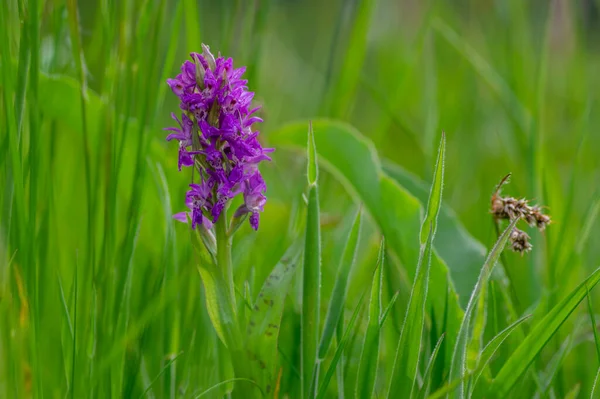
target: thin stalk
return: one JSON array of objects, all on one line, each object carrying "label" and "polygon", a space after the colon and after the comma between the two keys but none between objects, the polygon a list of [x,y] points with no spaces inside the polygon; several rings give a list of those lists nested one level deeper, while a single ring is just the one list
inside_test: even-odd
[{"label": "thin stalk", "polygon": [[[239,361],[245,358],[244,345],[239,335],[240,329],[239,321],[236,316],[237,307],[235,297],[235,289],[231,251],[232,245],[232,236],[228,234],[229,226],[228,227],[227,209],[224,209],[215,225],[217,245],[217,273],[221,271],[226,291],[230,299],[230,312],[238,324],[236,328],[238,336],[231,342],[227,343],[233,366],[236,378],[248,378],[252,376],[246,365],[246,361]],[[248,398],[249,392],[246,390],[234,389],[231,393],[231,398]]]},{"label": "thin stalk", "polygon": [[[521,312],[521,306],[516,290],[515,286],[514,281],[509,270],[508,265],[504,252],[501,252],[500,256],[500,260],[503,266],[505,272],[509,281],[510,289],[510,293],[512,294],[512,298],[515,303],[518,312]],[[496,233],[496,239],[500,239],[501,232],[499,224],[499,221],[495,220],[494,225]]]},{"label": "thin stalk", "polygon": [[231,303],[233,310],[237,309],[235,298],[235,288],[233,274],[233,269],[231,253],[232,239],[228,234],[227,209],[224,209],[215,225],[217,244],[217,266],[222,271],[226,286],[227,292],[230,297]]}]

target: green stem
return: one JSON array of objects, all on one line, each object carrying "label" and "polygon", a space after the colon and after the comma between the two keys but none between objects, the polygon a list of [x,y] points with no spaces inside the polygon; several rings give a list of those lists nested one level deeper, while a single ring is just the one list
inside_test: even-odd
[{"label": "green stem", "polygon": [[[504,252],[501,252],[500,259],[509,282],[509,287],[512,298],[517,311],[517,312],[521,312],[521,305],[516,291],[515,282],[513,278],[509,269],[508,263],[504,254]],[[499,223],[496,219],[494,223],[497,239],[500,239],[501,231]]]},{"label": "green stem", "polygon": [[[235,288],[231,253],[232,243],[232,238],[228,231],[229,230],[227,214],[227,210],[224,209],[215,225],[216,238],[217,244],[217,262],[218,272],[222,273],[223,281],[230,300],[230,307],[231,314],[238,325],[236,328],[237,335],[233,341],[228,343],[229,351],[236,378],[251,378],[251,372],[247,369],[245,361],[239,361],[245,358],[244,344],[240,334],[240,329],[239,320],[237,317],[237,308],[235,296]],[[256,393],[254,389],[250,391],[235,387],[231,394],[231,398],[248,398],[249,392]]]},{"label": "green stem", "polygon": [[228,235],[227,209],[224,209],[215,226],[217,245],[217,264],[223,275],[224,280],[226,283],[227,292],[230,298],[233,309],[233,315],[236,311],[235,288],[233,274],[233,269],[231,253],[232,239]]}]

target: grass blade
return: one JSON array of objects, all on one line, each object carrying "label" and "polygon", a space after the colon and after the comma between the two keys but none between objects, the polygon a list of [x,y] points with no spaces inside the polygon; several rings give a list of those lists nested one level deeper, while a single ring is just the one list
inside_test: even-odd
[{"label": "grass blade", "polygon": [[339,361],[349,341],[351,331],[352,331],[358,317],[364,298],[364,293],[359,300],[357,305],[340,341],[333,357],[330,365],[323,379],[320,384],[316,398],[319,399],[323,399],[326,394],[327,388],[336,370]]},{"label": "grass blade", "polygon": [[383,311],[381,315],[379,323],[379,327],[382,328],[384,323],[398,298],[400,292],[396,292],[390,300],[387,306]]},{"label": "grass blade", "polygon": [[474,392],[478,381],[483,372],[500,346],[513,331],[522,323],[531,316],[526,316],[516,321],[499,333],[493,338],[490,341],[484,348],[480,354],[476,368],[471,379],[471,394],[471,398]]},{"label": "grass blade", "polygon": [[373,277],[368,317],[368,325],[361,352],[355,390],[355,397],[360,398],[368,398],[372,397],[377,374],[380,334],[381,292],[385,254],[385,240],[382,240],[380,247],[376,272]]},{"label": "grass blade", "polygon": [[427,295],[432,250],[433,230],[430,229],[428,239],[422,249],[415,279],[412,289],[403,325],[397,347],[389,390],[387,398],[410,397],[415,385],[418,368],[419,357],[421,349],[425,307]]},{"label": "grass blade", "polygon": [[434,19],[433,28],[451,45],[471,64],[474,69],[494,91],[522,131],[527,131],[530,123],[531,117],[529,110],[525,107],[507,83],[497,71],[472,47],[461,38],[453,29],[440,19]]},{"label": "grass blade", "polygon": [[439,149],[433,176],[433,183],[430,191],[426,214],[425,218],[421,226],[420,239],[421,245],[425,244],[429,235],[428,228],[430,227],[432,231],[432,235],[435,236],[437,225],[438,216],[441,208],[443,187],[445,156],[445,146],[446,142],[445,133],[442,133]]},{"label": "grass blade", "polygon": [[594,340],[597,354],[599,363],[600,363],[600,340],[598,336],[597,326],[593,310],[592,304],[592,300],[590,294],[589,289],[586,284],[587,296],[588,312],[590,317],[591,325],[594,337]]},{"label": "grass blade", "polygon": [[420,389],[417,395],[416,394],[417,399],[425,398],[430,388],[431,382],[431,377],[432,373],[437,357],[440,348],[445,336],[445,333],[443,333],[438,340],[431,354],[423,376],[423,384]]},{"label": "grass blade", "polygon": [[600,280],[600,268],[597,268],[590,276],[554,307],[535,327],[519,346],[506,362],[493,381],[490,387],[490,391],[496,393],[501,397],[506,396],[546,344],[558,329],[575,309],[587,294],[589,288],[593,288]]},{"label": "grass blade", "polygon": [[596,388],[597,390],[598,383],[600,379],[600,367],[599,367],[595,377],[591,392],[590,398],[593,399],[597,398],[596,397],[595,394]]},{"label": "grass blade", "polygon": [[168,363],[164,365],[160,371],[140,396],[140,399],[144,398],[145,397],[147,392],[151,389],[154,384],[169,367],[184,353],[180,351],[180,353],[173,357],[172,357]]},{"label": "grass blade", "polygon": [[252,384],[256,386],[260,389],[260,387],[253,380],[245,378],[233,378],[218,383],[209,388],[193,398],[198,399],[202,397],[203,397],[211,392],[216,389],[225,385],[231,384],[233,382],[247,382]]},{"label": "grass blade", "polygon": [[355,16],[347,45],[347,49],[342,66],[339,72],[339,76],[334,90],[329,91],[332,95],[331,100],[331,106],[335,116],[342,117],[349,108],[359,81],[367,48],[367,40],[371,17],[374,11],[376,4],[376,0],[360,0],[355,10]]},{"label": "grass blade", "polygon": [[486,285],[493,269],[508,240],[509,236],[519,220],[515,218],[501,235],[491,251],[481,270],[481,272],[466,309],[463,320],[460,327],[456,341],[451,362],[450,374],[450,380],[459,382],[457,391],[452,396],[463,398],[465,397],[465,391],[464,378],[467,374],[466,367],[466,353],[468,345],[468,337],[471,318],[474,308],[478,302],[482,287]]},{"label": "grass blade", "polygon": [[[421,226],[421,249],[414,282],[396,352],[388,397],[408,397],[412,395],[417,379],[419,357],[421,349],[426,299],[427,295],[432,254],[433,250],[432,245],[437,224],[437,219],[441,205],[443,189],[445,144],[445,135],[442,134],[434,173],[433,182],[431,189],[425,218]],[[423,234],[427,230],[427,238],[423,241]]]},{"label": "grass blade", "polygon": [[[323,119],[312,123],[319,133],[315,137],[320,164],[328,170],[348,191],[350,195],[357,197],[377,224],[386,240],[388,255],[399,261],[410,279],[414,281],[421,249],[415,244],[420,241],[419,234],[422,222],[422,212],[420,202],[398,183],[383,172],[380,160],[373,144],[350,125]],[[447,307],[448,311],[446,344],[453,348],[455,334],[462,318],[462,310],[459,306],[454,283],[449,278],[449,269],[436,253],[432,253],[430,289],[440,293],[449,290]],[[287,125],[270,134],[270,143],[282,149],[306,152],[306,125],[303,121]],[[446,306],[445,297],[441,294],[430,298],[438,317],[444,314]],[[460,294],[468,297],[471,291],[471,286]],[[464,275],[463,268],[460,275]]]},{"label": "grass blade", "polygon": [[324,328],[319,346],[318,355],[318,359],[322,360],[326,355],[332,340],[337,325],[343,312],[346,298],[348,281],[351,269],[355,262],[360,235],[362,219],[362,207],[358,212],[354,221],[344,249],[340,265],[338,269],[334,286],[325,320]]},{"label": "grass blade", "polygon": [[308,162],[308,208],[306,226],[302,289],[301,339],[302,355],[301,359],[302,379],[302,397],[307,398],[314,396],[314,386],[318,383],[312,380],[313,372],[316,363],[319,332],[319,318],[321,275],[321,252],[320,219],[318,188],[317,182],[318,174],[317,157],[312,124],[309,125],[307,152]]}]

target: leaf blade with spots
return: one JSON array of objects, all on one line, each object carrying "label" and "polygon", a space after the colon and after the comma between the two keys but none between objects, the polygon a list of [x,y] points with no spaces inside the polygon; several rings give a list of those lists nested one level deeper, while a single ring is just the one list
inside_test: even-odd
[{"label": "leaf blade with spots", "polygon": [[265,281],[254,304],[248,323],[247,333],[248,339],[247,354],[254,367],[251,368],[256,380],[267,393],[275,377],[278,335],[284,307],[285,298],[297,266],[302,242],[296,241],[286,252]]}]

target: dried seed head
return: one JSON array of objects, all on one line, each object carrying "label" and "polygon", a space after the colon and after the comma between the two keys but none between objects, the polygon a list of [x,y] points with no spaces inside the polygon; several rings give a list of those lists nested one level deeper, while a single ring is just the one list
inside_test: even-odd
[{"label": "dried seed head", "polygon": [[532,226],[534,225],[541,231],[543,231],[547,225],[551,223],[551,218],[547,215],[543,214],[539,206],[535,206],[531,208],[531,215],[535,223],[528,223]]},{"label": "dried seed head", "polygon": [[491,199],[491,207],[490,211],[496,220],[513,220],[517,218],[525,220],[529,226],[535,227],[542,231],[551,221],[550,217],[542,213],[540,206],[530,206],[527,199],[517,199],[513,197],[504,197],[500,196],[501,187],[508,182],[509,175],[506,175],[498,185]]},{"label": "dried seed head", "polygon": [[514,228],[509,238],[511,243],[512,250],[522,255],[527,252],[528,252],[533,248],[529,241],[530,238],[528,234],[521,230]]}]

